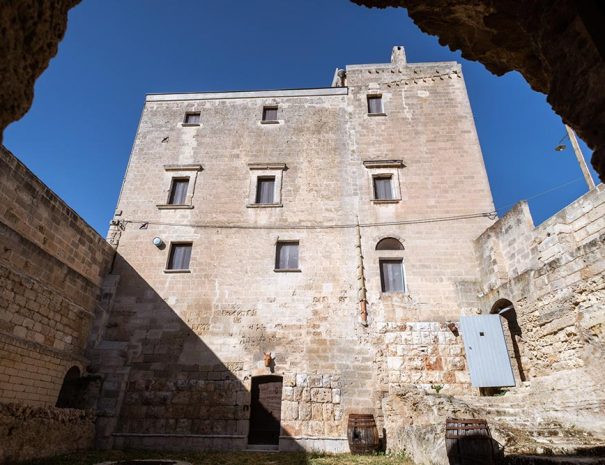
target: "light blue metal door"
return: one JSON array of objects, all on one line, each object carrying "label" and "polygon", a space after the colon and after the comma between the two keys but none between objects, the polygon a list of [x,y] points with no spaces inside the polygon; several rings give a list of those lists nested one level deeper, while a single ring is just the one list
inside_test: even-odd
[{"label": "light blue metal door", "polygon": [[481,316],[462,316],[460,322],[461,330],[469,367],[472,385],[476,387],[499,387],[514,386],[515,382],[509,355],[505,340],[500,315],[483,315]]}]

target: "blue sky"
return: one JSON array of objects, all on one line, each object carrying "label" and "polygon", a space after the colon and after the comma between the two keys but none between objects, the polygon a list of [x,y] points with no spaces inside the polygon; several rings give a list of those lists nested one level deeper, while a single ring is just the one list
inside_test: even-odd
[{"label": "blue sky", "polygon": [[[113,213],[146,93],[316,87],[329,86],[335,68],[348,64],[388,62],[392,45],[404,45],[409,62],[458,61],[462,64],[496,206],[501,215],[520,199],[529,199],[535,222],[540,223],[588,190],[570,147],[560,154],[552,149],[566,133],[559,117],[552,112],[543,95],[533,92],[517,72],[499,78],[489,74],[481,64],[469,62],[438,44],[437,38],[421,33],[402,9],[371,10],[343,0],[225,0],[217,1],[178,0],[85,0],[70,12],[68,29],[57,56],[36,83],[34,103],[28,114],[5,131],[4,144],[100,233],[104,236]],[[592,153],[581,143],[587,161]]]}]

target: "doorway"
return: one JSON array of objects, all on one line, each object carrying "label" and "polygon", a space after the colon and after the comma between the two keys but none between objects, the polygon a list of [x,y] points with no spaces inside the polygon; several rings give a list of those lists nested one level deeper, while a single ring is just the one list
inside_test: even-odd
[{"label": "doorway", "polygon": [[511,361],[520,381],[526,381],[526,377],[522,363],[521,350],[519,346],[519,340],[522,340],[522,330],[518,323],[516,311],[513,303],[506,299],[499,299],[492,307],[490,313],[499,315],[502,319],[507,347],[511,355]]},{"label": "doorway", "polygon": [[251,395],[250,424],[248,442],[249,444],[262,445],[279,445],[281,410],[282,388],[282,377],[270,375],[270,376],[252,377]]}]

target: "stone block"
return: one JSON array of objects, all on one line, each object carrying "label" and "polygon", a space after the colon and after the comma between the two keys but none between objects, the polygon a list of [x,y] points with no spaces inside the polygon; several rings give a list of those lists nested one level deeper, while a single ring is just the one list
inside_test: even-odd
[{"label": "stone block", "polygon": [[328,388],[311,388],[311,400],[314,402],[332,402],[332,390]]}]

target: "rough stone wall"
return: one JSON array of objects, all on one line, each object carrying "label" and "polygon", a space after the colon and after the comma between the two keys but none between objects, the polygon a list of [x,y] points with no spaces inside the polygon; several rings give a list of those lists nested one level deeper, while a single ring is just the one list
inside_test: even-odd
[{"label": "rough stone wall", "polygon": [[57,53],[58,45],[64,34],[67,26],[67,16],[69,9],[78,4],[80,0],[20,0],[18,1],[5,1],[0,4],[0,29],[2,33],[2,40],[0,44],[0,81],[2,85],[0,89],[0,144],[2,140],[2,134],[5,127],[12,122],[21,118],[30,107],[33,99],[35,81],[46,68],[50,60]]},{"label": "rough stone wall", "polygon": [[[468,390],[459,343],[444,326],[468,308],[477,308],[478,275],[473,240],[492,223],[485,215],[493,206],[460,67],[455,63],[407,64],[400,46],[389,64],[347,66],[346,87],[265,93],[154,95],[147,98],[109,240],[117,246],[119,256],[114,269],[117,284],[102,338],[93,347],[94,366],[105,376],[98,432],[99,445],[158,447],[245,447],[248,432],[251,377],[271,373],[263,364],[263,352],[274,353],[274,373],[283,376],[281,449],[310,448],[337,451],[346,450],[346,420],[349,413],[373,413],[381,423],[381,400],[392,378],[401,381],[401,366],[415,368],[414,383],[443,384],[454,392]],[[391,251],[375,251],[376,243],[385,236],[399,237],[406,250],[394,252],[405,262],[407,293],[382,294],[377,260],[391,256]],[[281,205],[269,208],[249,207],[252,172],[249,163],[263,164],[281,179]],[[276,241],[299,240],[301,272],[274,272]],[[171,242],[192,241],[190,273],[165,273]],[[372,174],[391,173],[401,198],[391,203],[372,202]],[[359,221],[367,291],[368,327],[360,323],[356,222]],[[190,177],[187,207],[173,208],[165,205],[172,176]],[[386,115],[367,116],[367,94],[381,93]],[[278,105],[278,124],[260,124],[263,105]],[[202,113],[200,126],[182,125],[186,111]],[[161,237],[167,247],[156,248],[152,238]],[[457,219],[435,224],[432,220],[446,217]],[[385,168],[379,161],[400,160]]]},{"label": "rough stone wall", "polygon": [[519,341],[523,347],[522,353],[524,368],[532,379],[564,370],[581,367],[597,353],[603,353],[602,327],[605,317],[602,310],[605,266],[603,242],[605,238],[605,196],[602,184],[537,227],[534,226],[526,203],[521,203],[490,228],[477,240],[482,266],[484,311],[489,312],[491,305],[502,297],[514,303],[521,334]]},{"label": "rough stone wall", "polygon": [[370,7],[405,7],[409,15],[422,31],[438,36],[441,44],[462,52],[463,58],[480,61],[496,76],[514,70],[519,71],[534,90],[547,94],[547,99],[555,111],[594,149],[592,163],[603,180],[605,173],[605,114],[602,110],[605,104],[605,94],[600,83],[605,81],[605,43],[602,32],[602,26],[605,16],[602,8],[596,0],[578,2],[571,0],[542,0],[522,2],[511,0],[494,2],[490,0],[417,2],[405,0],[354,0],[352,2]]},{"label": "rough stone wall", "polygon": [[44,406],[54,405],[67,370],[75,364],[83,372],[87,362],[83,356],[101,284],[113,254],[110,246],[6,149],[0,150],[0,395],[0,402],[21,402],[29,405]]},{"label": "rough stone wall", "polygon": [[94,414],[90,411],[70,409],[61,409],[53,407],[31,407],[13,403],[0,403],[0,437],[2,441],[0,447],[0,463],[13,463],[86,449],[92,446],[94,438]]}]

